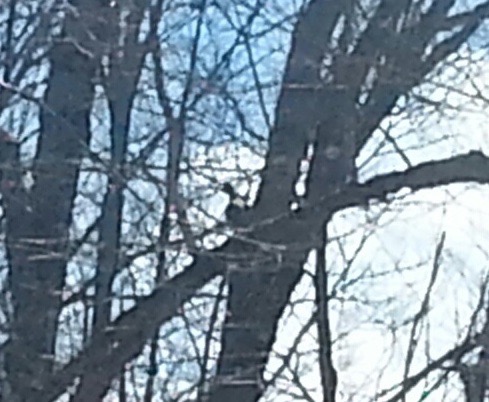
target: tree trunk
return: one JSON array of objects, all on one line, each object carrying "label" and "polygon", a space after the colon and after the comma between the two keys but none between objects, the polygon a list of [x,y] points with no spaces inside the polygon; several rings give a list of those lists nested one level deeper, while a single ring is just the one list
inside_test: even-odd
[{"label": "tree trunk", "polygon": [[37,157],[34,168],[35,185],[29,194],[23,189],[20,180],[16,184],[15,191],[10,191],[6,198],[7,235],[6,239],[7,251],[10,263],[10,279],[14,310],[14,320],[6,352],[7,373],[12,394],[4,400],[33,401],[33,392],[43,388],[43,378],[50,374],[55,353],[56,330],[67,259],[67,248],[73,201],[76,191],[79,163],[86,150],[89,137],[88,116],[92,101],[92,80],[94,72],[94,63],[69,43],[59,43],[52,48],[50,83],[46,98],[46,105],[41,112],[41,130]]}]

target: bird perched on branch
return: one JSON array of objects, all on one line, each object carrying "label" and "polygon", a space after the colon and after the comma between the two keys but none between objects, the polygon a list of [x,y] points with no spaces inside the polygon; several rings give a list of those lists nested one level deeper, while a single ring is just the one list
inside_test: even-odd
[{"label": "bird perched on branch", "polygon": [[228,181],[223,185],[222,190],[225,194],[229,196],[229,203],[225,211],[227,219],[234,224],[237,224],[241,215],[243,211],[247,209],[247,205],[245,200],[237,193],[232,185]]}]

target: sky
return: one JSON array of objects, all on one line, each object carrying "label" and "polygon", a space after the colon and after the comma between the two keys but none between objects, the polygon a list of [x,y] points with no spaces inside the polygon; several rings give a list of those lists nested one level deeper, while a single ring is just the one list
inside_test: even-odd
[{"label": "sky", "polygon": [[[334,240],[328,247],[328,267],[333,284],[344,267],[344,259],[353,256],[359,245],[363,244],[350,269],[348,286],[338,287],[337,298],[332,305],[332,329],[338,339],[335,345],[334,361],[340,372],[338,402],[348,401],[348,392],[354,392],[354,401],[370,401],[376,392],[389,387],[401,380],[409,326],[392,333],[385,328],[399,326],[417,311],[427,286],[437,242],[444,231],[446,236],[439,277],[433,292],[429,323],[422,327],[423,341],[414,359],[410,373],[414,373],[426,363],[426,354],[436,357],[451,347],[461,334],[476,300],[478,287],[487,262],[488,238],[486,203],[488,193],[484,187],[467,184],[417,192],[401,191],[389,206],[372,204],[368,210],[352,209],[336,214],[329,230]],[[481,55],[480,62],[455,61],[438,76],[436,71],[425,84],[415,90],[417,95],[442,104],[436,109],[432,106],[420,107],[416,100],[409,103],[406,112],[385,121],[358,158],[361,179],[365,180],[377,174],[406,169],[406,162],[387,144],[378,149],[384,138],[382,130],[390,130],[412,165],[428,160],[444,158],[473,149],[489,153],[486,120],[488,102],[473,99],[477,87],[482,93],[489,83],[489,64]],[[213,173],[218,182],[237,178],[233,171],[238,167],[255,171],[263,167],[263,158],[244,147],[225,140],[221,145],[209,148],[194,146],[187,150],[192,163],[202,175],[188,176],[189,189],[209,186],[205,173]],[[276,355],[284,353],[312,312],[314,298],[310,278],[305,277],[294,295],[294,308],[285,313],[275,350]],[[305,355],[292,360],[302,372],[302,382],[313,390],[312,394],[319,402],[320,394],[317,366],[314,362],[314,330],[310,330],[298,347]],[[203,192],[201,204],[208,213],[221,220],[227,199],[223,193]],[[158,122],[147,119],[143,112],[135,115],[133,133],[143,133],[158,129]],[[153,276],[147,269],[152,259],[142,259],[135,262],[128,275]],[[251,93],[243,101],[245,113],[258,116],[256,100]],[[202,103],[203,111],[226,107],[210,94]],[[151,200],[152,186],[135,181],[133,189]],[[425,386],[429,387],[433,378],[409,394],[408,402],[418,402]],[[139,109],[154,105],[149,83]],[[149,234],[158,235],[157,222],[152,218],[147,223]],[[257,117],[252,123],[257,131],[265,132],[264,120]],[[209,226],[213,222],[195,210],[194,219]],[[177,350],[186,346],[183,336],[171,343]],[[262,65],[280,69],[280,63],[272,58]],[[141,280],[143,294],[151,289],[151,280]],[[232,80],[237,89],[248,78],[244,75]],[[238,190],[244,194],[248,186],[244,180],[237,180]],[[281,360],[272,357],[268,367],[273,372]],[[447,401],[461,400],[455,389]],[[287,382],[279,382],[278,386],[293,392]],[[212,123],[205,128],[212,138],[214,129]],[[442,396],[435,392],[429,398],[439,401]],[[223,167],[230,172],[217,174],[215,169]],[[271,400],[283,400],[271,390]],[[218,124],[222,119],[222,113],[213,117]],[[163,167],[166,160],[160,158],[159,162]],[[254,187],[259,182],[255,174]],[[471,81],[463,74],[470,73]],[[273,94],[272,90],[269,94],[272,104]],[[176,42],[182,38],[171,37]],[[307,269],[313,272],[311,263]]]},{"label": "sky", "polygon": [[[328,247],[328,267],[334,284],[344,267],[344,259],[356,253],[359,244],[364,244],[350,268],[348,286],[338,287],[337,298],[332,305],[332,325],[334,333],[341,336],[336,345],[334,360],[340,371],[339,402],[349,400],[342,393],[348,390],[356,391],[355,401],[368,401],[374,393],[400,380],[402,371],[401,363],[406,349],[406,329],[393,333],[385,330],[386,325],[400,324],[417,310],[427,285],[437,241],[445,231],[446,237],[440,274],[434,290],[429,322],[422,330],[426,340],[414,359],[412,372],[423,366],[425,350],[435,357],[450,347],[460,335],[474,305],[481,277],[487,270],[489,243],[487,203],[488,191],[486,187],[466,184],[411,193],[404,190],[396,195],[400,198],[388,206],[373,203],[368,210],[352,209],[336,214],[330,228],[333,241]],[[444,158],[473,149],[489,153],[488,101],[474,98],[480,92],[484,95],[489,84],[489,63],[480,51],[480,62],[454,61],[438,78],[436,73],[414,92],[418,95],[443,104],[436,108],[427,106],[421,109],[415,100],[408,104],[407,112],[383,122],[381,129],[389,129],[413,165],[426,160]],[[185,177],[182,184],[193,183],[189,190],[202,189],[202,204],[209,213],[221,220],[227,199],[223,194],[204,190],[210,184],[203,174],[216,171],[206,166],[211,159],[230,172],[216,175],[218,181],[234,179],[241,193],[246,193],[248,184],[231,173],[238,167],[257,171],[264,165],[262,156],[232,142],[237,137],[245,144],[252,140],[233,119],[231,106],[209,93],[199,105],[199,111],[207,114],[204,122],[194,121],[192,128],[204,138],[214,139],[222,134],[221,144],[209,149],[193,144],[186,149],[187,154],[202,175]],[[258,73],[266,83],[275,83],[282,69],[288,44],[286,31],[276,30],[254,42],[254,58],[263,58]],[[283,352],[312,312],[313,298],[310,278],[306,276],[294,295],[294,308],[285,314],[275,352]],[[380,128],[358,158],[362,181],[380,173],[406,169],[406,164],[388,144],[372,157],[384,137]],[[133,117],[131,153],[137,155],[140,138],[163,127],[163,119],[154,119],[156,96],[150,79],[144,76],[141,85],[145,96],[137,100]],[[188,60],[188,48],[184,45],[195,26],[178,26],[179,19],[186,17],[175,13],[175,20],[160,28],[167,51],[165,55],[166,70],[176,70]],[[148,218],[140,208],[126,209],[127,225],[126,238],[133,236],[129,223],[142,221],[149,239],[158,236],[158,218],[163,207],[155,187],[136,179],[131,184],[133,190],[160,212]],[[196,81],[207,79],[216,58],[225,51],[234,38],[230,25],[210,26],[198,57],[203,59]],[[313,394],[319,402],[318,375],[313,352],[313,332],[305,336],[299,348],[306,355],[295,362],[303,372],[302,382],[316,389]],[[260,108],[256,93],[249,91],[238,98],[243,112],[253,118],[248,122],[256,133],[266,136],[269,121]],[[121,275],[116,286],[132,288],[131,276],[139,275],[138,293],[151,291],[153,273],[147,269],[152,259],[139,259]],[[242,50],[235,54],[230,67],[224,66],[216,78],[232,75],[228,89],[234,94],[251,79],[251,71],[236,73],[247,61],[248,54]],[[88,247],[69,267],[68,284],[73,285],[93,275],[96,265],[95,253]],[[107,146],[107,114],[101,99],[95,104],[91,119],[93,131],[98,133],[92,144],[93,151]],[[29,121],[30,126],[18,128],[32,134],[37,128],[36,107],[31,105],[25,109],[18,107],[11,116],[2,116],[3,125]],[[254,26],[258,32],[260,24],[276,21],[285,10],[289,13],[300,6],[300,1],[275,0],[267,3],[268,13]],[[74,233],[80,233],[97,213],[92,201],[79,196],[76,209],[78,220]],[[84,190],[100,190],[105,183],[102,175],[91,174],[82,179]],[[271,116],[278,86],[271,85],[265,93],[267,112]],[[171,343],[175,350],[187,348],[188,344],[184,335],[162,346],[162,352]],[[229,6],[230,22],[243,22],[245,13],[232,13],[238,8]],[[190,216],[203,225],[211,225],[211,221],[195,209]],[[75,305],[69,315],[72,326],[84,315]],[[177,76],[170,84],[175,95],[183,88]],[[154,155],[152,161],[165,167],[165,157],[162,153]],[[417,402],[422,391],[422,386],[410,395],[408,402]],[[44,65],[33,77],[41,81],[47,69]],[[260,180],[255,174],[251,184],[255,190]],[[277,360],[272,358],[268,366],[272,371],[277,365]],[[34,149],[34,137],[23,149]],[[381,365],[387,366],[382,378],[378,379]],[[440,395],[435,393],[428,400],[440,401]],[[221,41],[211,40],[219,30]],[[449,401],[461,400],[455,393]],[[313,267],[309,263],[307,270],[312,273]]]},{"label": "sky", "polygon": [[[346,391],[355,393],[353,401],[370,401],[377,391],[388,388],[401,380],[410,326],[393,332],[385,327],[401,324],[418,310],[429,282],[436,246],[442,234],[446,234],[439,275],[431,298],[429,319],[421,328],[422,337],[409,374],[414,374],[426,364],[426,354],[434,358],[449,350],[463,335],[478,297],[481,280],[488,270],[489,236],[488,187],[468,183],[421,191],[411,195],[407,188],[397,194],[398,199],[387,206],[372,204],[368,211],[352,208],[337,214],[330,225],[330,232],[339,238],[327,247],[327,259],[333,284],[345,265],[343,254],[350,259],[360,243],[365,242],[353,263],[348,276],[353,284],[338,293],[337,300],[332,303],[332,331],[339,337],[334,352],[334,360],[339,370],[339,402],[347,401]],[[455,64],[426,86],[415,90],[433,101],[445,101],[447,82],[454,86],[448,98],[449,107],[425,117],[426,109],[412,115],[403,114],[381,124],[385,127],[395,127],[390,132],[398,141],[413,165],[428,160],[445,158],[472,150],[480,150],[489,156],[489,137],[488,102],[472,99],[476,94],[474,87],[486,94],[489,83],[489,61],[484,60],[470,66],[472,78],[453,80],[462,66]],[[358,160],[364,180],[377,174],[406,169],[405,161],[386,147],[381,155],[370,159],[370,153],[382,138],[381,129],[373,136],[378,142],[368,144]],[[282,328],[283,337],[279,337],[275,350],[284,352],[309,316],[313,300],[311,281],[308,277],[296,292],[296,299],[308,298]],[[317,368],[303,378],[304,383],[316,389],[316,399],[320,400]],[[432,379],[410,392],[407,402],[418,402],[424,388],[434,384]],[[442,392],[434,391],[426,401],[441,401]],[[462,397],[453,389],[446,400],[459,401]],[[307,349],[313,340],[305,338],[302,347]],[[432,145],[424,146],[425,142],[437,139]],[[304,365],[312,360],[310,356],[304,359]],[[270,369],[277,364],[271,360]]]},{"label": "sky", "polygon": [[[489,191],[488,187],[468,183],[420,191],[414,194],[405,189],[395,195],[396,199],[388,205],[372,203],[369,209],[352,208],[336,214],[330,226],[332,241],[327,250],[328,267],[333,285],[337,281],[347,259],[356,255],[344,286],[338,286],[336,299],[332,304],[332,330],[338,339],[335,344],[334,360],[340,374],[339,402],[348,400],[347,390],[355,394],[354,401],[370,401],[376,393],[401,381],[410,325],[394,331],[387,329],[401,325],[418,311],[426,290],[433,265],[436,245],[444,232],[446,237],[442,254],[440,271],[431,297],[429,320],[421,329],[422,341],[415,356],[410,375],[426,365],[426,353],[435,358],[451,348],[462,335],[477,300],[481,279],[487,271],[489,243],[488,213],[486,208]],[[427,106],[418,111],[419,103],[407,108],[408,112],[383,123],[384,128],[392,127],[390,134],[398,139],[412,165],[428,160],[444,158],[477,149],[489,155],[487,110],[489,103],[473,99],[475,87],[483,93],[489,85],[489,62],[482,58],[480,62],[470,65],[472,79],[456,79],[461,68],[468,67],[456,63],[416,91],[434,102],[446,100],[447,82],[451,82],[447,105],[435,113]],[[285,354],[313,310],[314,298],[310,277],[305,277],[297,288],[292,301],[294,306],[283,315],[275,351],[268,368],[272,372],[280,366],[279,354]],[[215,171],[213,166],[205,165],[210,159],[216,161],[218,167],[226,167],[230,172],[216,175],[219,182],[235,178],[235,169],[259,169],[264,159],[244,148],[229,143],[217,147],[197,158],[194,163],[202,166],[201,173]],[[361,169],[361,179],[365,180],[377,174],[406,169],[406,163],[387,145],[373,159],[369,153],[383,139],[380,128],[373,138],[378,142],[368,144],[358,160]],[[302,380],[319,402],[320,396],[317,367],[314,363],[314,329],[298,345],[304,356],[295,360],[303,373]],[[218,219],[222,218],[227,199],[221,192],[206,199],[206,210]],[[411,392],[406,401],[418,402],[423,391],[434,383],[435,377],[431,378]],[[446,401],[460,401],[459,390],[453,388]],[[434,391],[427,400],[441,400],[441,391]],[[313,256],[305,271],[314,272]],[[195,219],[201,223],[207,220],[196,211]],[[242,181],[240,191],[245,194],[248,186]],[[272,400],[283,400],[272,392]],[[199,181],[199,177],[193,177],[192,182]],[[278,385],[287,388],[287,382]]]}]

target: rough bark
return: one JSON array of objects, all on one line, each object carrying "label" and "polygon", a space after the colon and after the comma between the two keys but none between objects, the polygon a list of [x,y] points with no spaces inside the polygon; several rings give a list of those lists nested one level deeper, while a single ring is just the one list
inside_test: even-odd
[{"label": "rough bark", "polygon": [[145,53],[143,45],[139,44],[137,38],[144,11],[143,7],[134,6],[129,15],[121,22],[121,13],[129,10],[112,7],[107,3],[98,7],[106,17],[104,37],[110,43],[107,55],[109,62],[108,75],[101,79],[107,98],[110,117],[110,159],[107,173],[108,179],[108,184],[102,207],[102,216],[100,222],[100,241],[101,245],[99,253],[98,270],[95,286],[94,332],[103,331],[110,321],[111,301],[112,292],[111,288],[113,279],[119,268],[120,239],[122,222],[121,218],[124,198],[123,193],[126,187],[127,180],[124,167],[126,163],[126,153],[128,138],[128,131],[131,126],[131,112],[143,61]]},{"label": "rough bark", "polygon": [[[264,173],[263,187],[255,208],[243,214],[243,219],[255,226],[248,240],[232,239],[219,250],[219,258],[196,254],[193,266],[157,289],[110,325],[110,331],[103,330],[108,322],[108,312],[85,350],[61,371],[52,374],[50,360],[44,357],[52,357],[57,315],[60,309],[59,294],[63,281],[71,205],[75,191],[78,163],[85,149],[88,136],[87,117],[92,98],[91,80],[98,60],[107,51],[102,22],[108,16],[101,14],[90,35],[72,19],[70,39],[76,38],[78,47],[69,41],[57,43],[51,53],[52,69],[47,100],[48,108],[43,110],[41,140],[35,171],[37,182],[31,194],[25,194],[19,184],[6,191],[8,230],[7,243],[12,273],[12,285],[16,314],[12,337],[7,350],[7,362],[13,394],[20,400],[52,401],[77,378],[83,378],[78,400],[100,400],[115,377],[122,373],[124,363],[138,355],[145,344],[163,322],[175,316],[179,307],[212,278],[225,273],[224,265],[232,264],[228,274],[230,294],[217,376],[210,397],[213,402],[232,400],[255,401],[263,394],[261,377],[274,341],[277,322],[301,273],[302,262],[307,249],[315,244],[322,224],[337,210],[364,204],[370,197],[385,200],[387,194],[405,187],[415,190],[458,182],[489,183],[489,160],[481,154],[473,153],[442,161],[422,164],[406,171],[377,177],[364,185],[352,184],[339,191],[325,183],[346,181],[346,170],[334,171],[325,151],[347,132],[351,149],[343,155],[349,164],[399,98],[418,84],[435,65],[457,49],[471,35],[488,13],[489,2],[458,18],[445,16],[453,1],[435,0],[428,12],[412,27],[395,32],[393,22],[409,1],[383,1],[353,53],[340,52],[333,65],[334,82],[325,86],[319,79],[320,64],[339,14],[349,12],[341,3],[315,0],[299,15],[277,109],[277,123],[271,137],[267,168]],[[99,308],[110,293],[110,282],[117,265],[119,226],[117,215],[122,205],[121,192],[107,194],[104,210],[103,235],[104,240],[97,289]],[[123,158],[128,118],[135,83],[133,75],[125,88],[117,87],[120,72],[108,87],[113,117],[113,160],[117,165]],[[310,176],[308,196],[299,212],[291,213],[289,203],[295,197],[292,190],[297,174],[297,164],[307,143],[314,141],[317,153]],[[422,62],[418,60],[426,45],[440,29],[449,29],[456,25],[463,28],[434,47],[432,54]],[[358,109],[357,98],[368,69],[374,65],[378,78],[365,105]],[[140,59],[127,51],[123,57],[130,73],[137,71]],[[98,8],[97,2],[88,2],[81,15],[89,22],[87,12]],[[387,60],[383,65],[375,65],[381,55]],[[45,334],[40,333],[39,327],[51,329]]]},{"label": "rough bark", "polygon": [[6,242],[11,271],[10,280],[15,313],[15,317],[6,351],[6,363],[9,384],[13,394],[5,400],[33,400],[33,394],[43,388],[44,377],[49,376],[52,367],[58,315],[61,307],[60,296],[64,281],[67,249],[68,231],[71,221],[72,202],[75,194],[79,163],[86,150],[88,139],[88,112],[91,106],[94,63],[70,43],[58,43],[52,48],[50,84],[46,97],[46,106],[41,113],[41,128],[38,153],[34,169],[35,185],[29,194],[22,187],[19,174],[14,188],[6,194],[7,237]]},{"label": "rough bark", "polygon": [[[292,184],[297,176],[297,165],[308,142],[315,141],[315,153],[311,171],[307,198],[312,204],[323,198],[332,199],[348,180],[348,169],[338,169],[339,164],[353,166],[355,157],[380,121],[388,114],[398,99],[418,84],[435,65],[457,49],[474,31],[480,22],[481,7],[474,12],[474,17],[463,24],[463,29],[435,46],[435,52],[423,62],[419,56],[438,30],[428,25],[435,18],[439,21],[447,20],[446,13],[450,7],[436,7],[436,1],[425,18],[415,25],[417,37],[413,38],[413,30],[405,28],[397,30],[396,23],[408,4],[404,1],[395,2],[383,1],[352,53],[339,51],[331,69],[333,78],[327,83],[319,81],[321,63],[339,14],[345,12],[337,2],[313,1],[299,18],[292,39],[292,44],[277,109],[277,123],[271,138],[270,152],[261,195],[254,211],[249,214],[248,221],[255,224],[262,220],[289,212],[287,201],[293,197]],[[238,396],[243,401],[256,401],[263,393],[261,378],[274,340],[276,324],[300,275],[302,260],[307,249],[315,244],[312,237],[321,230],[321,224],[308,222],[308,230],[298,230],[284,222],[280,227],[272,225],[254,232],[252,236],[255,244],[272,245],[266,252],[248,245],[245,249],[245,254],[259,256],[230,274],[230,293],[217,378],[210,400],[214,402],[226,401]],[[361,105],[357,102],[370,67],[377,70],[378,78],[365,105]],[[332,160],[327,151],[332,145],[340,148],[340,156]],[[405,64],[406,54],[399,51],[402,41],[411,44],[407,51],[410,62]],[[381,55],[385,58],[384,64],[376,64]],[[284,251],[277,251],[274,246],[283,247]],[[326,208],[325,217],[332,216]]]},{"label": "rough bark", "polygon": [[[198,255],[191,267],[155,290],[153,294],[140,300],[135,308],[125,313],[111,324],[111,331],[95,334],[91,343],[81,355],[77,357],[62,370],[55,373],[44,381],[43,388],[36,395],[36,400],[49,402],[59,395],[78,377],[83,375],[86,381],[100,382],[108,387],[111,380],[118,375],[123,364],[138,355],[148,339],[148,334],[152,334],[165,322],[176,316],[179,308],[210,280],[225,273],[225,266],[222,260],[224,254],[232,255],[238,252],[241,246],[233,240],[220,249],[220,257],[206,254]],[[266,226],[272,231],[290,230],[300,238],[309,234],[311,228],[325,209],[334,212],[344,208],[362,205],[366,199],[381,199],[404,188],[410,188],[414,191],[455,183],[473,182],[483,184],[489,184],[489,159],[479,153],[474,153],[436,162],[425,163],[406,171],[380,176],[362,185],[353,186],[342,193],[314,204],[308,205],[298,214],[281,216]],[[282,275],[275,277],[277,288],[268,283],[268,288],[278,292],[282,289],[281,300],[286,300],[288,296],[287,290],[279,285],[291,285],[284,280],[289,279],[292,284],[301,273],[301,264],[296,264]],[[269,318],[273,312],[266,308],[260,318]],[[266,362],[266,356],[254,357]],[[425,378],[421,375],[415,379],[418,382]]]}]

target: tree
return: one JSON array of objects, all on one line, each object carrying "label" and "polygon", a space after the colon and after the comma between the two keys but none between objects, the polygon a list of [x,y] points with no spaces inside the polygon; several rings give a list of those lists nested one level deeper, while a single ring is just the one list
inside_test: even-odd
[{"label": "tree", "polygon": [[[469,46],[485,47],[477,35],[489,14],[489,2],[461,7],[453,0],[373,0],[290,2],[154,1],[105,1],[39,2],[12,0],[1,5],[4,17],[0,106],[6,135],[1,138],[2,190],[6,269],[4,314],[9,337],[3,348],[5,363],[2,398],[9,401],[51,401],[68,392],[72,401],[97,401],[117,390],[121,402],[143,388],[145,401],[170,399],[172,389],[182,401],[190,396],[213,401],[255,401],[271,390],[284,368],[277,369],[271,379],[263,376],[277,338],[279,324],[301,281],[311,273],[304,266],[310,252],[314,260],[314,312],[303,330],[315,332],[322,401],[335,402],[341,377],[333,353],[340,335],[331,329],[338,286],[351,286],[353,280],[346,265],[337,276],[322,256],[335,244],[332,223],[340,212],[356,206],[370,211],[368,204],[392,205],[396,192],[407,187],[413,192],[459,183],[489,183],[489,159],[481,152],[457,153],[437,161],[432,154],[413,165],[408,142],[404,142],[383,125],[399,116],[416,116],[417,109],[432,115],[450,112],[450,103],[426,95],[426,85],[455,92],[458,83],[443,83],[448,66],[467,69],[468,76],[478,53]],[[458,341],[448,345],[414,374],[421,326],[426,324],[444,246],[444,235],[432,245],[435,253],[426,291],[412,317],[397,329],[410,328],[401,381],[382,394],[389,401],[404,400],[423,380],[439,386],[456,372],[468,400],[474,401],[474,366],[463,359],[487,343],[486,279],[481,280],[480,295]],[[183,381],[182,362],[161,358],[172,346],[171,329],[180,325],[194,341],[196,361],[187,375],[194,380]],[[356,171],[365,155],[382,160],[386,144],[408,165],[404,170],[374,175],[359,183]],[[237,193],[247,184],[248,207],[228,211],[225,223],[212,216],[215,192]],[[239,165],[245,148],[265,166],[246,169]],[[177,383],[156,385],[162,366]],[[291,380],[306,398],[307,392],[296,372]],[[7,143],[16,150],[4,159]],[[290,363],[291,355],[283,357],[283,367]],[[198,392],[184,392],[190,383]],[[486,101],[480,91],[473,96]],[[156,394],[165,385],[168,393]]]}]

